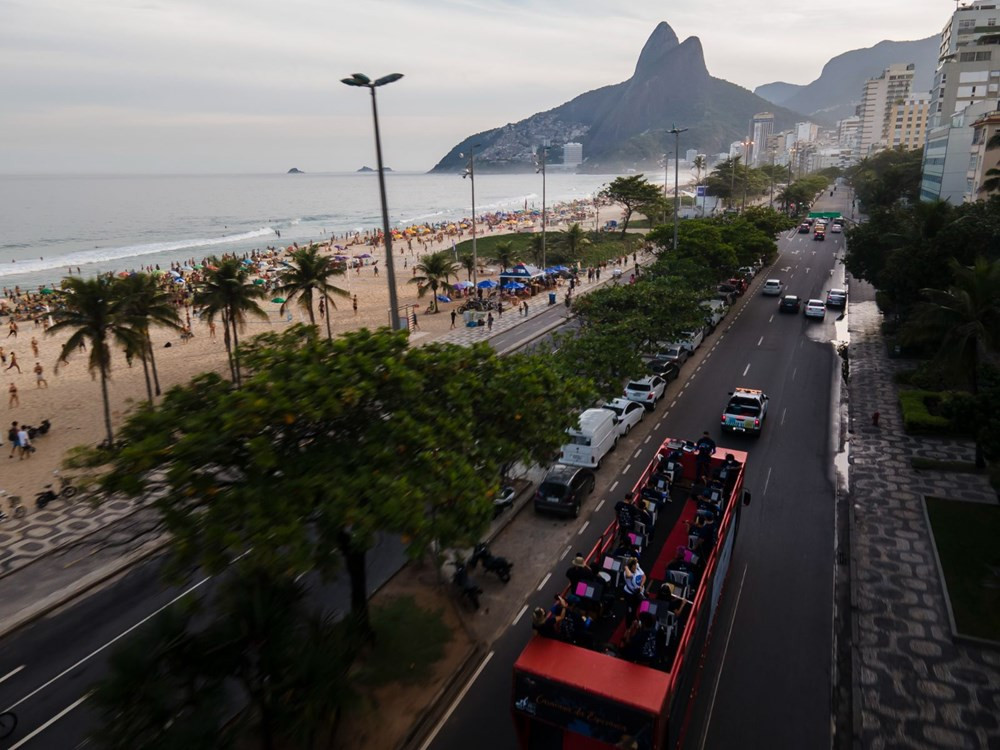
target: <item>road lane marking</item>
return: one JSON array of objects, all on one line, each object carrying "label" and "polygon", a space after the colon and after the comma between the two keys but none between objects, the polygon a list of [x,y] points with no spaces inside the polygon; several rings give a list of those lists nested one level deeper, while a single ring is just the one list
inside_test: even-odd
[{"label": "road lane marking", "polygon": [[494,655],[495,651],[490,651],[468,682],[436,726],[430,735],[421,746],[419,750],[426,750],[433,743],[440,731],[464,698],[473,684],[485,668]]},{"label": "road lane marking", "polygon": [[582,536],[588,527],[590,522],[588,521],[583,525],[578,532],[578,536]]},{"label": "road lane marking", "polygon": [[0,677],[0,683],[4,682],[18,673],[24,669],[26,665],[21,665],[2,677]]},{"label": "road lane marking", "polygon": [[648,443],[651,439],[652,436],[650,435],[644,440],[644,444],[648,444]]},{"label": "road lane marking", "polygon": [[797,367],[793,369],[793,371],[791,379],[792,379],[794,382],[797,371]]},{"label": "road lane marking", "polygon": [[633,458],[637,458],[639,457],[641,453],[641,449],[637,449],[633,456]]},{"label": "road lane marking", "polygon": [[628,464],[622,471],[622,475],[624,475],[628,473],[628,472],[631,468],[631,464]]},{"label": "road lane marking", "polygon": [[695,369],[695,373],[699,372],[702,366],[700,363],[699,366]]},{"label": "road lane marking", "polygon": [[610,486],[609,491],[609,493],[614,491],[618,485],[618,481],[617,480]]},{"label": "road lane marking", "polygon": [[784,425],[787,408],[783,408],[782,413],[780,424],[780,425]]},{"label": "road lane marking", "polygon": [[[658,430],[661,426],[662,422],[663,421],[659,422],[653,428]],[[664,416],[666,416],[665,414]]]},{"label": "road lane marking", "polygon": [[744,377],[746,376],[750,368],[750,363],[748,363],[742,375]]},{"label": "road lane marking", "polygon": [[549,573],[547,573],[538,586],[536,590],[541,591],[550,579],[552,575],[550,571]]},{"label": "road lane marking", "polygon": [[88,692],[76,701],[58,713],[18,742],[10,746],[10,750],[16,750],[27,743],[81,704],[90,697],[91,692]]},{"label": "road lane marking", "polygon": [[190,587],[161,607],[87,655],[45,683],[3,710],[3,712],[10,712],[75,669],[129,634],[154,617],[210,580],[212,576],[208,576]]},{"label": "road lane marking", "polygon": [[733,628],[744,584],[747,571],[747,566],[745,565],[741,581],[733,611],[733,615],[729,626],[722,656],[722,661],[716,677],[708,712],[705,723],[705,729],[699,746],[699,750],[704,750],[708,732],[711,725],[711,719],[717,694],[718,687],[724,667]]},{"label": "road lane marking", "polygon": [[670,403],[669,408],[673,408],[676,405],[677,401],[676,399]]},{"label": "road lane marking", "polygon": [[761,336],[758,341],[757,347],[758,345],[758,347],[762,344],[764,336]]},{"label": "road lane marking", "polygon": [[523,606],[514,619],[511,626],[516,626],[520,620],[523,615],[524,615],[528,608],[528,604],[524,604]]},{"label": "road lane marking", "polygon": [[571,544],[570,546],[569,544],[560,557],[560,561],[564,560],[567,555],[568,555],[572,548]]},{"label": "road lane marking", "polygon": [[[595,513],[600,511],[600,510],[603,506],[605,502],[603,498],[598,504],[595,509]],[[567,548],[567,553],[569,549],[570,548]]]},{"label": "road lane marking", "polygon": [[765,495],[768,487],[771,476],[772,469],[769,466],[768,471],[768,472],[763,491],[762,490],[762,495]]},{"label": "road lane marking", "polygon": [[769,323],[773,322],[774,318],[774,314],[773,314],[769,317],[768,322]]}]

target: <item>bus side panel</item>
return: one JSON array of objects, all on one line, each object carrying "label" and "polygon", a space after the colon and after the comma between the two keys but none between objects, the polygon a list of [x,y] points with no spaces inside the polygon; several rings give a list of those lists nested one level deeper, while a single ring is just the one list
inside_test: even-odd
[{"label": "bus side panel", "polygon": [[701,657],[706,644],[711,622],[710,607],[703,606],[699,608],[696,623],[689,622],[687,627],[691,629],[691,635],[684,658],[684,667],[679,676],[672,699],[669,714],[668,739],[667,748],[678,748],[683,736],[685,727],[691,707],[697,679],[702,668]]}]

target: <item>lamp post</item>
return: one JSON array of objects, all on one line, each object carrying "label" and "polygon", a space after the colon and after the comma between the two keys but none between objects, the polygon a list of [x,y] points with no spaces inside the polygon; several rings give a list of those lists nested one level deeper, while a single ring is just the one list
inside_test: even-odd
[{"label": "lamp post", "polygon": [[775,147],[769,148],[771,160],[770,158],[771,169],[769,174],[770,186],[769,208],[773,210],[773,198],[774,176]]},{"label": "lamp post", "polygon": [[677,128],[675,123],[671,130],[667,131],[675,136],[675,175],[674,198],[673,231],[673,247],[675,251],[678,246],[678,223],[679,201],[679,137],[680,133],[685,132],[688,128]]},{"label": "lamp post", "polygon": [[351,86],[368,88],[371,94],[380,194],[386,255],[386,274],[389,287],[390,321],[392,330],[400,330],[402,326],[399,315],[392,249],[387,204],[384,173],[376,99],[376,88],[398,80],[404,76],[399,73],[389,74],[373,81],[367,76],[356,72],[349,78],[341,79],[342,83]]},{"label": "lamp post", "polygon": [[662,155],[664,171],[664,181],[663,194],[664,200],[663,223],[666,224],[666,209],[668,190],[668,179],[669,157],[669,153],[665,153]]},{"label": "lamp post", "polygon": [[[473,283],[478,289],[478,260],[476,238],[477,238],[476,227],[476,209],[475,194],[474,169],[475,149],[479,147],[479,144],[474,144],[470,153],[469,166],[462,173],[463,179],[467,177],[470,179],[471,189],[472,229],[473,279]],[[460,153],[460,158],[465,155]]]},{"label": "lamp post", "polygon": [[546,269],[546,232],[547,228],[546,215],[546,157],[549,146],[542,144],[535,156],[536,166],[536,173],[541,173],[543,190],[542,196],[542,269]]},{"label": "lamp post", "polygon": [[749,167],[748,163],[749,157],[749,149],[754,145],[754,141],[750,139],[746,139],[743,141],[744,151],[744,160],[745,164],[744,175],[743,195],[741,212],[745,212],[748,185],[749,171]]}]

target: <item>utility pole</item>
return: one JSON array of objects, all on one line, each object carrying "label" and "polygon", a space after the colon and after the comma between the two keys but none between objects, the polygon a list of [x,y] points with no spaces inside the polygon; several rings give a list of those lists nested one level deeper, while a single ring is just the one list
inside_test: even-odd
[{"label": "utility pole", "polygon": [[675,175],[674,206],[673,247],[675,251],[678,246],[678,225],[679,203],[679,136],[681,132],[686,132],[687,128],[677,128],[675,124],[669,132],[675,135]]}]

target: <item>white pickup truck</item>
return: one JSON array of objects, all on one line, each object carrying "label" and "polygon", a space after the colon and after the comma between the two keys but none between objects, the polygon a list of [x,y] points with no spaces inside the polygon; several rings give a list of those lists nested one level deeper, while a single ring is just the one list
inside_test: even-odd
[{"label": "white pickup truck", "polygon": [[766,416],[769,397],[760,390],[745,388],[737,388],[730,394],[730,398],[721,417],[721,427],[724,432],[750,433],[756,436],[760,435]]}]

